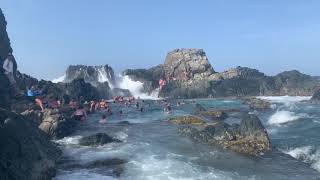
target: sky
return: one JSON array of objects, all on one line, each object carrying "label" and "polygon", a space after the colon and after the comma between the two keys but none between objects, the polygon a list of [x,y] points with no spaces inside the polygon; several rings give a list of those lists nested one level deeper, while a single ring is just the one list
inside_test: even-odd
[{"label": "sky", "polygon": [[219,72],[238,66],[244,66],[258,69],[268,75],[274,75],[285,70],[296,69],[309,75],[320,75],[320,1],[315,0],[184,0],[55,0],[0,0],[0,5],[8,22],[7,28],[16,59],[18,63],[18,69],[24,73],[29,74],[35,77],[49,80],[61,76],[69,65],[79,64],[92,65],[109,64],[118,72],[128,68],[148,68],[163,63],[168,52],[176,48],[202,48],[206,53],[214,69]]}]

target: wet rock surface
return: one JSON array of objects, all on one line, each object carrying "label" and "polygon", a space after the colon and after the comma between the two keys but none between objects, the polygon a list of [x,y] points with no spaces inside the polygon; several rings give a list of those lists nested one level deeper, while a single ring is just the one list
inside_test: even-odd
[{"label": "wet rock surface", "polygon": [[123,142],[110,136],[104,133],[98,133],[87,137],[84,137],[79,140],[79,144],[83,146],[97,146],[106,144],[115,142],[118,143]]},{"label": "wet rock surface", "polygon": [[253,115],[248,115],[241,121],[240,125],[236,124],[232,125],[222,122],[220,122],[205,124],[199,127],[188,126],[179,128],[179,133],[185,136],[187,136],[197,141],[205,143],[212,145],[221,145],[225,148],[232,150],[239,153],[253,155],[258,155],[262,154],[271,150],[271,143],[269,139],[268,135],[259,118]]}]

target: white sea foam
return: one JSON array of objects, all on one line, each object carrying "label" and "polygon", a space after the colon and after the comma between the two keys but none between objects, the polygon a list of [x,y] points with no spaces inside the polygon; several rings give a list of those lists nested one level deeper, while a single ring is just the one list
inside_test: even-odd
[{"label": "white sea foam", "polygon": [[143,83],[139,81],[134,81],[128,76],[120,76],[120,81],[118,85],[119,88],[124,89],[128,89],[135,98],[148,99],[159,99],[158,96],[159,90],[156,90],[151,93],[152,94],[142,93],[143,87]]},{"label": "white sea foam", "polygon": [[300,116],[295,114],[294,112],[288,111],[278,111],[270,117],[268,121],[269,124],[281,124],[286,123],[292,121],[298,120],[300,117]]},{"label": "white sea foam", "polygon": [[108,82],[109,87],[112,89],[114,88],[114,84],[112,83],[111,82],[108,77],[111,77],[111,75],[106,72],[104,68],[105,67],[101,67],[96,69],[98,73],[98,81],[101,83]]},{"label": "white sea foam", "polygon": [[257,98],[270,101],[274,103],[283,103],[294,102],[298,102],[308,100],[312,99],[311,98],[311,96],[258,96]]},{"label": "white sea foam", "polygon": [[320,153],[319,149],[317,149],[311,146],[302,146],[304,147],[300,147],[287,150],[283,150],[283,152],[297,159],[310,164],[313,169],[315,169],[320,172]]},{"label": "white sea foam", "polygon": [[52,80],[53,84],[54,83],[64,82],[64,81],[66,77],[66,75],[64,75],[60,77]]},{"label": "white sea foam", "polygon": [[75,145],[79,144],[79,140],[83,137],[81,136],[73,136],[69,137],[65,137],[62,139],[54,141],[59,144],[66,145]]}]

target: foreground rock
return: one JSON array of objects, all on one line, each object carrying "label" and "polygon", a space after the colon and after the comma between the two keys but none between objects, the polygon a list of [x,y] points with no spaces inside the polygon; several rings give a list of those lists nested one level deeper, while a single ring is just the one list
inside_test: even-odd
[{"label": "foreground rock", "polygon": [[248,105],[249,105],[250,109],[254,110],[261,111],[267,110],[271,108],[271,103],[268,101],[252,97],[250,99],[250,97],[248,98],[244,98],[244,102]]},{"label": "foreground rock", "polygon": [[97,146],[106,144],[114,142],[118,142],[116,143],[123,142],[117,139],[114,139],[114,138],[104,133],[97,133],[97,134],[86,137],[84,137],[79,140],[79,144],[83,146]]},{"label": "foreground rock", "polygon": [[313,95],[311,99],[312,102],[320,102],[320,89],[316,91]]},{"label": "foreground rock", "polygon": [[233,125],[231,126],[223,122],[219,122],[212,124],[207,124],[201,127],[191,127],[193,126],[182,127],[179,129],[179,133],[186,136],[190,137],[197,141],[209,144],[210,145],[221,145],[225,148],[230,149],[236,152],[245,154],[254,155],[258,155],[262,154],[271,150],[271,143],[269,139],[268,135],[260,120],[256,116],[252,115],[248,115],[241,121],[240,125]]},{"label": "foreground rock", "polygon": [[58,148],[47,139],[45,134],[38,129],[36,123],[24,118],[23,116],[1,109],[0,110],[0,168],[1,179],[21,179],[30,180],[39,179],[43,180],[50,179],[55,175],[55,166],[56,162],[59,158],[61,153]]}]

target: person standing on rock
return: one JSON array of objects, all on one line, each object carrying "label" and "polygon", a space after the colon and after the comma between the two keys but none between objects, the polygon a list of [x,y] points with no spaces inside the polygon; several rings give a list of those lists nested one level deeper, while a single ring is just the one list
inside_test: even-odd
[{"label": "person standing on rock", "polygon": [[3,64],[3,68],[5,72],[4,73],[7,77],[9,80],[10,84],[12,88],[13,93],[11,93],[15,96],[17,92],[16,92],[17,90],[16,85],[16,81],[14,77],[14,62],[15,60],[12,54],[13,53],[9,53],[7,58],[6,59]]}]

